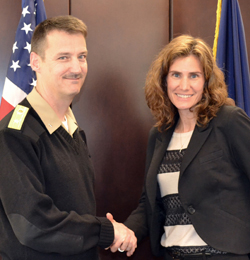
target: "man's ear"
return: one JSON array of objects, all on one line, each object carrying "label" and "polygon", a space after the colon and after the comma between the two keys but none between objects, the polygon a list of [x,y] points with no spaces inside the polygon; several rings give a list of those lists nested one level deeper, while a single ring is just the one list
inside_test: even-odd
[{"label": "man's ear", "polygon": [[37,54],[35,52],[31,52],[30,57],[30,63],[32,70],[36,72],[40,72],[40,69],[41,57]]}]

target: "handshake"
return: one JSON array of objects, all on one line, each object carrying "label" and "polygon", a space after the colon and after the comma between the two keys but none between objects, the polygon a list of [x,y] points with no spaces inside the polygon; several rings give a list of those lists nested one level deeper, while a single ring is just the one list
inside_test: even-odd
[{"label": "handshake", "polygon": [[105,249],[109,249],[113,252],[119,251],[122,252],[126,251],[127,252],[127,256],[130,257],[134,252],[137,247],[137,239],[135,236],[134,232],[125,226],[124,224],[116,222],[113,218],[112,214],[108,213],[106,215],[107,219],[109,219],[113,225],[114,229],[114,237],[115,237],[112,245],[108,248]]}]

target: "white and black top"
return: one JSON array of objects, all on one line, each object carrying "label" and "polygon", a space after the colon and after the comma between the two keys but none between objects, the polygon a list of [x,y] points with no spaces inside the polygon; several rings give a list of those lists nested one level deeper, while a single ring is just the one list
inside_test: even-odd
[{"label": "white and black top", "polygon": [[196,232],[189,218],[181,204],[178,193],[178,185],[181,163],[187,147],[191,138],[193,131],[185,133],[174,133],[165,154],[159,169],[157,178],[159,183],[162,200],[166,215],[165,225],[164,228],[165,232],[162,237],[161,241],[161,245],[170,249],[171,250],[179,251],[185,254],[203,252],[218,254],[224,253],[212,248],[206,244]]}]

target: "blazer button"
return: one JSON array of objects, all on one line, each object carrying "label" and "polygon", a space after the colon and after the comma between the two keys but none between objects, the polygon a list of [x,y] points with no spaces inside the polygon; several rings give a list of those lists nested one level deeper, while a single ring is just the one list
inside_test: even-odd
[{"label": "blazer button", "polygon": [[192,207],[194,206],[189,206],[187,209],[188,213],[192,215],[197,211]]}]

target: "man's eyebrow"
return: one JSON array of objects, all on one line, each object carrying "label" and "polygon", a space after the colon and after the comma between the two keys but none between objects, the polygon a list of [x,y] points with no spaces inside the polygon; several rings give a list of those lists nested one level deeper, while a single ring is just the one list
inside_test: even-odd
[{"label": "man's eyebrow", "polygon": [[59,52],[61,53],[57,53],[56,56],[60,56],[69,55],[71,54],[68,52]]},{"label": "man's eyebrow", "polygon": [[[72,54],[69,52],[60,52],[55,55],[59,56],[70,55]],[[88,53],[87,49],[86,51],[83,51],[78,54],[88,54]]]},{"label": "man's eyebrow", "polygon": [[87,50],[85,51],[80,52],[80,54],[86,54],[87,56],[88,52]]}]

